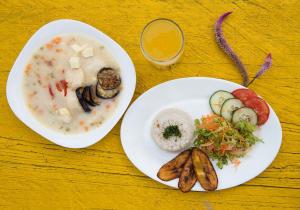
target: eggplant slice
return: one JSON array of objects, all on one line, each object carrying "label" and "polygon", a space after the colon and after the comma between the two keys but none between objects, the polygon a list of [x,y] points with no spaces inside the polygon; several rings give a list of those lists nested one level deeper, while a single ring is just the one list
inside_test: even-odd
[{"label": "eggplant slice", "polygon": [[97,77],[99,83],[102,88],[102,89],[107,90],[111,90],[117,88],[121,83],[121,78],[119,74],[114,69],[105,67],[106,68],[103,68],[98,72]]},{"label": "eggplant slice", "polygon": [[93,104],[95,103],[91,100],[90,87],[91,86],[86,86],[86,88],[85,86],[82,94],[83,98],[85,101],[87,103],[91,106],[96,106],[96,104]]},{"label": "eggplant slice", "polygon": [[110,90],[106,90],[102,88],[99,82],[99,80],[96,86],[96,95],[101,98],[106,99],[110,99],[115,97],[120,92],[119,88],[114,89]]},{"label": "eggplant slice", "polygon": [[96,94],[96,87],[95,85],[91,85],[89,88],[90,92],[90,98],[92,102],[96,105],[100,105],[101,104],[101,100]]},{"label": "eggplant slice", "polygon": [[157,177],[162,180],[165,181],[173,180],[173,179],[177,178],[181,175],[184,166],[191,154],[191,150],[186,150],[182,152],[173,159],[162,166],[159,170],[157,174]]},{"label": "eggplant slice", "polygon": [[91,109],[90,108],[84,99],[82,95],[84,90],[84,88],[82,87],[78,87],[80,88],[77,88],[75,92],[76,92],[76,95],[81,106],[85,112],[91,112]]},{"label": "eggplant slice", "polygon": [[192,159],[191,154],[188,159],[183,168],[183,170],[179,178],[178,186],[181,191],[184,192],[189,192],[193,187],[197,181],[197,179],[193,166],[193,164]]},{"label": "eggplant slice", "polygon": [[198,180],[203,188],[208,191],[213,191],[217,189],[218,183],[218,178],[216,173],[211,162],[210,162],[209,158],[205,152],[198,148],[193,148],[192,153],[192,160],[194,168],[195,173]]}]

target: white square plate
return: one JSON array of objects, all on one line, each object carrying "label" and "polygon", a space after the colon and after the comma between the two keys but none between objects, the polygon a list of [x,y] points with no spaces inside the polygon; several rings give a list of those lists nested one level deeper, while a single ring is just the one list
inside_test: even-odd
[{"label": "white square plate", "polygon": [[[119,120],[125,111],[131,100],[135,89],[136,79],[135,68],[130,58],[123,48],[120,47],[114,40],[95,28],[79,21],[63,19],[64,20],[57,20],[49,23],[40,28],[29,40],[24,47],[16,60],[11,70],[7,81],[6,92],[8,102],[12,110],[18,118],[30,128],[42,136],[56,144],[64,147],[73,148],[82,148],[87,147],[101,140],[114,126]],[[120,98],[118,106],[113,115],[103,123],[100,127],[84,133],[72,134],[64,134],[51,129],[41,123],[35,118],[27,107],[22,92],[23,70],[28,61],[36,49],[44,44],[58,34],[64,34],[67,33],[73,33],[86,35],[95,39],[109,50],[111,54],[119,65],[121,70],[121,76],[123,84],[123,89],[119,96]]]}]

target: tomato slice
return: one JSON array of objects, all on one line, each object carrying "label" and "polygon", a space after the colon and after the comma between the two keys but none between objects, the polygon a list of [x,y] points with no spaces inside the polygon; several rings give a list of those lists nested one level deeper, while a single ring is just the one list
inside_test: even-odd
[{"label": "tomato slice", "polygon": [[52,88],[50,84],[48,84],[48,90],[50,95],[52,99],[54,98],[54,94]]},{"label": "tomato slice", "polygon": [[233,95],[238,99],[242,101],[243,103],[248,100],[252,98],[257,97],[256,93],[253,91],[249,89],[241,88],[242,89],[237,89],[232,92],[232,96]]},{"label": "tomato slice", "polygon": [[60,82],[56,82],[56,87],[59,92],[63,91],[62,90],[61,83]]},{"label": "tomato slice", "polygon": [[258,119],[258,125],[262,125],[263,124],[268,120],[270,111],[269,108],[268,104],[262,99],[258,97],[254,97],[244,102],[245,106],[251,108],[257,113]]},{"label": "tomato slice", "polygon": [[61,80],[58,82],[56,82],[56,87],[59,92],[65,91],[64,92],[64,96],[68,95],[67,94],[67,92],[68,84],[66,80]]},{"label": "tomato slice", "polygon": [[60,82],[63,88],[64,92],[64,96],[68,95],[67,94],[68,82],[65,80],[61,80]]}]

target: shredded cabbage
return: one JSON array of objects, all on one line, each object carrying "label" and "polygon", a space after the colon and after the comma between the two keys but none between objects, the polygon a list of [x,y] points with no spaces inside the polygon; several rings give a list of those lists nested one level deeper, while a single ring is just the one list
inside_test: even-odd
[{"label": "shredded cabbage", "polygon": [[252,133],[256,130],[256,126],[251,124],[246,121],[241,121],[235,124],[234,125],[224,119],[224,118],[217,115],[209,115],[201,118],[201,120],[197,119],[195,121],[196,130],[195,133],[196,138],[194,142],[194,146],[200,148],[206,152],[213,160],[218,160],[217,165],[221,170],[225,164],[226,166],[229,161],[237,163],[236,159],[244,156],[247,152],[254,144],[258,142],[262,142],[263,141]]}]

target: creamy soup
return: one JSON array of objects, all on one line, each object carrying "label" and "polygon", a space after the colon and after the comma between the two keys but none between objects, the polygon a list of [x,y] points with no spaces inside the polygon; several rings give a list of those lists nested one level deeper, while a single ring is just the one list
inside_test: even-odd
[{"label": "creamy soup", "polygon": [[118,104],[119,94],[122,88],[120,73],[120,68],[108,50],[97,41],[89,37],[77,34],[65,34],[54,37],[47,43],[36,50],[26,66],[24,70],[24,76],[23,87],[25,99],[28,107],[36,118],[42,123],[53,129],[66,133],[85,132],[102,125],[101,124],[106,120],[112,116]]}]

